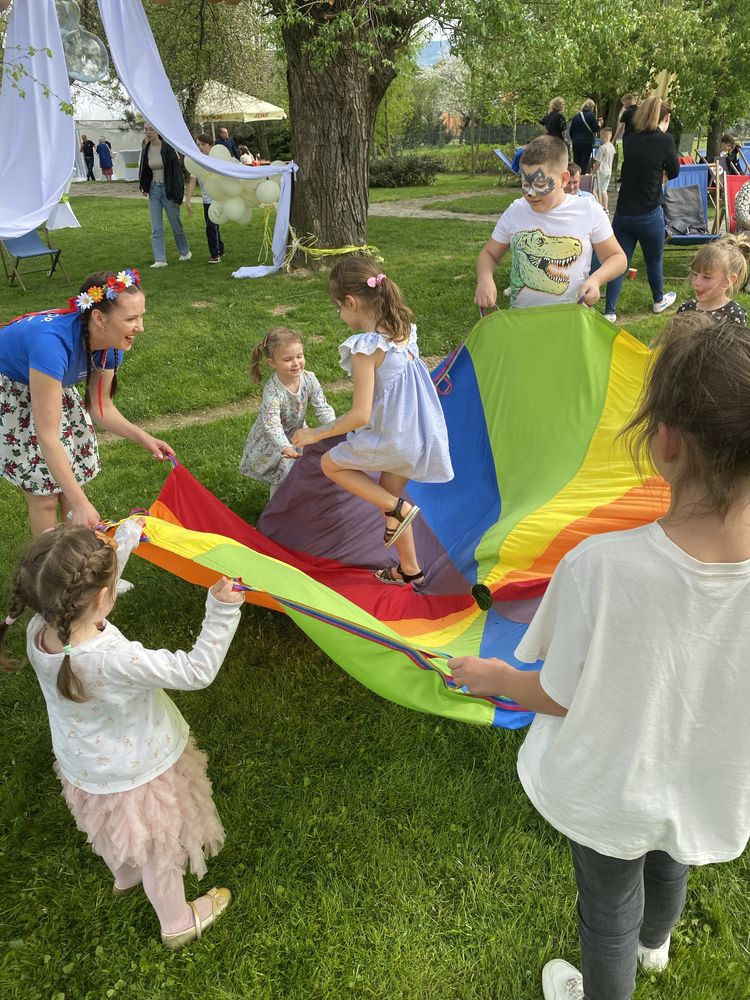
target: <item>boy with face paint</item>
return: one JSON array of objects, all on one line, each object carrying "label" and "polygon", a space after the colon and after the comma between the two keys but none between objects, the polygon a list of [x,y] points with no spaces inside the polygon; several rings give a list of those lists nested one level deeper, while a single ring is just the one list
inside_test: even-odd
[{"label": "boy with face paint", "polygon": [[[626,257],[615,238],[607,215],[596,201],[567,194],[565,188],[570,179],[567,146],[559,138],[542,135],[527,145],[521,158],[520,169],[523,197],[512,203],[499,219],[491,238],[481,251],[477,263],[477,283],[475,302],[482,308],[492,308],[496,305],[497,291],[493,277],[494,269],[510,248],[512,256],[510,306],[521,307],[583,301],[591,307],[600,299],[600,286],[624,272],[627,266]],[[601,265],[589,276],[593,250]]]}]

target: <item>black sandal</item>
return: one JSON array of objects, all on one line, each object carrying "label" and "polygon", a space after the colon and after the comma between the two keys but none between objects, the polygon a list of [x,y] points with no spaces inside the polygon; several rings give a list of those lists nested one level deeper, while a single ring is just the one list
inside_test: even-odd
[{"label": "black sandal", "polygon": [[402,513],[402,508],[405,501],[404,498],[399,498],[394,509],[383,512],[386,518],[391,517],[399,522],[396,528],[385,528],[384,539],[384,543],[385,547],[390,547],[400,536],[406,528],[419,513],[421,509],[413,503],[406,515]]},{"label": "black sandal", "polygon": [[[400,563],[395,566],[391,565],[382,569],[375,571],[374,576],[379,582],[391,585],[400,586],[404,586],[411,583],[416,591],[424,584],[424,573],[420,570],[415,574],[405,574],[402,569]],[[394,569],[400,579],[394,577],[393,573]]]}]

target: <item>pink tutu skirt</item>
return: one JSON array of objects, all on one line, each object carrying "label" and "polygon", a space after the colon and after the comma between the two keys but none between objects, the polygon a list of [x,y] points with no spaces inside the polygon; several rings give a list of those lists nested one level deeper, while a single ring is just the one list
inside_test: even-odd
[{"label": "pink tutu skirt", "polygon": [[109,794],[93,794],[74,786],[64,778],[55,763],[55,771],[62,784],[64,797],[80,831],[86,834],[94,852],[102,857],[113,873],[122,865],[140,868],[148,861],[157,876],[180,868],[184,872],[188,867],[200,879],[207,871],[205,859],[216,855],[223,845],[225,833],[213,801],[211,783],[207,775],[207,758],[190,737],[184,751],[175,764],[155,778],[133,789]]}]

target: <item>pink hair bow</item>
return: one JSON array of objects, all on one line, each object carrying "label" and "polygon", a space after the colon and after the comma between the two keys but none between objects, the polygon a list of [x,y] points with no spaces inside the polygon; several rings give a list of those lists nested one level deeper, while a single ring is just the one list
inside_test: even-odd
[{"label": "pink hair bow", "polygon": [[382,272],[374,276],[367,278],[366,283],[370,288],[374,288],[380,285],[383,281],[386,276]]}]

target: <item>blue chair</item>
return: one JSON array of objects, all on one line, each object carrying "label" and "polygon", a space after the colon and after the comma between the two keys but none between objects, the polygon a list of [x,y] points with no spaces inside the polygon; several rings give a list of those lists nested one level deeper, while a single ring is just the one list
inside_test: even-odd
[{"label": "blue chair", "polygon": [[709,232],[708,211],[708,197],[710,168],[708,164],[686,164],[681,166],[679,175],[664,185],[665,196],[664,211],[666,225],[677,221],[674,217],[670,218],[669,191],[677,189],[692,189],[691,193],[685,190],[685,196],[681,198],[682,208],[688,207],[697,223],[705,232],[672,233],[667,235],[666,244],[676,246],[691,246],[700,245],[718,239],[721,234]]},{"label": "blue chair", "polygon": [[51,258],[44,267],[26,269],[25,274],[45,270],[50,278],[58,266],[70,286],[70,280],[60,260],[61,250],[50,246],[48,241],[45,243],[37,230],[32,230],[24,235],[0,240],[0,251],[6,276],[12,285],[17,278],[23,290],[27,290],[20,273],[20,263],[24,260],[46,257]]},{"label": "blue chair", "polygon": [[509,157],[500,149],[495,149],[494,152],[498,156],[505,167],[515,176],[519,176],[519,171],[514,165],[514,161],[511,161]]}]

